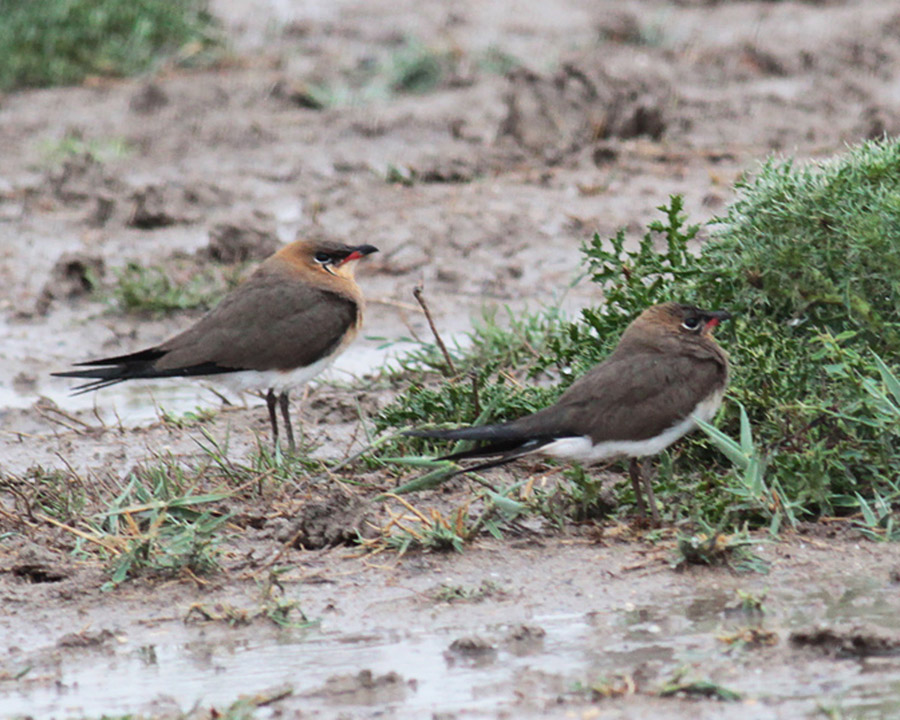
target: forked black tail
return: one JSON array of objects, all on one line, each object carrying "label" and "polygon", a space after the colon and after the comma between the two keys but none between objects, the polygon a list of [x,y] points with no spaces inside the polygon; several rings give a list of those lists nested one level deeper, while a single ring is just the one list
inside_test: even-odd
[{"label": "forked black tail", "polygon": [[439,457],[438,460],[462,460],[472,458],[493,458],[491,460],[461,469],[459,473],[484,470],[505,464],[532,452],[553,441],[554,437],[537,437],[525,435],[522,431],[510,425],[500,424],[475,427],[440,430],[416,430],[404,432],[407,436],[453,440],[469,440],[481,443],[470,449],[460,451]]},{"label": "forked black tail", "polygon": [[91,369],[51,373],[55,377],[91,378],[91,381],[73,388],[73,395],[78,395],[113,385],[126,380],[204,375],[232,372],[236,369],[219,366],[214,363],[203,363],[189,367],[175,368],[160,370],[153,367],[154,363],[168,352],[157,348],[152,348],[130,354],[77,363],[77,367],[87,367]]}]

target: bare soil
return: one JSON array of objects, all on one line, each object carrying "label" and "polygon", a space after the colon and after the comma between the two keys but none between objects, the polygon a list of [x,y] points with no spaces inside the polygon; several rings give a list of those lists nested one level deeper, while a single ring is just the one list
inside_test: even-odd
[{"label": "bare soil", "polygon": [[[162,453],[193,462],[201,429],[160,422],[162,411],[218,410],[203,427],[240,462],[268,438],[266,415],[258,399],[230,397],[230,407],[200,384],[140,385],[72,399],[68,383],[48,375],[87,357],[135,350],[160,341],[197,317],[193,311],[157,317],[122,314],[89,289],[89,277],[108,289],[123,264],[159,265],[184,281],[204,268],[254,261],[299,234],[317,233],[375,244],[382,251],[360,265],[359,282],[370,299],[365,334],[309,393],[299,414],[319,457],[346,458],[366,444],[363,423],[396,392],[380,381],[379,368],[405,337],[430,337],[410,291],[421,283],[443,333],[457,337],[484,308],[520,310],[557,302],[570,312],[597,299],[597,290],[579,279],[579,245],[625,226],[634,240],[670,194],[682,193],[693,221],[709,220],[731,200],[733,183],[772,152],[804,159],[828,157],[854,141],[900,131],[900,9],[887,2],[551,2],[278,2],[221,0],[212,4],[234,44],[231,59],[212,70],[163,69],[143,79],[88,81],[81,87],[9,93],[0,102],[0,472],[14,488],[34,468],[72,470],[87,481],[119,476]],[[771,564],[770,575],[737,576],[726,567],[672,570],[672,535],[656,539],[615,528],[523,528],[521,536],[478,540],[459,555],[367,555],[346,546],[322,549],[367,524],[350,479],[387,490],[386,478],[351,470],[335,478],[304,478],[257,503],[238,506],[221,573],[208,578],[139,579],[103,593],[104,568],[71,554],[77,540],[68,530],[21,517],[14,492],[0,495],[0,636],[8,653],[0,666],[0,716],[76,717],[133,712],[149,717],[208,716],[245,694],[270,693],[260,717],[815,717],[834,707],[850,718],[900,715],[896,637],[898,550],[822,523],[757,549]],[[311,86],[344,87],[372,67],[388,67],[408,37],[447,54],[449,71],[430,93],[360,93],[327,109],[308,108]],[[280,629],[254,612],[264,605],[258,584],[275,562],[292,567],[280,583],[316,625],[304,630]],[[668,698],[658,694],[680,671],[742,693],[736,704],[698,697],[699,685]],[[472,489],[463,482],[412,499],[419,508],[457,506]],[[737,589],[767,596],[762,618],[731,611]],[[774,632],[774,645],[720,641],[751,626]],[[186,617],[196,602],[214,619],[244,613],[247,625]],[[505,75],[483,60],[502,51],[521,64]],[[94,153],[61,158],[52,151],[75,140]]]}]

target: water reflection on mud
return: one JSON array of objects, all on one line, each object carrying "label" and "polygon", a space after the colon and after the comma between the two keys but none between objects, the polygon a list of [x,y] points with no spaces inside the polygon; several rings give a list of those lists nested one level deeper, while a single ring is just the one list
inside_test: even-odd
[{"label": "water reflection on mud", "polygon": [[[534,617],[531,626],[491,625],[480,627],[441,626],[393,628],[352,635],[327,625],[307,630],[287,630],[273,643],[245,634],[225,643],[199,639],[193,629],[178,625],[161,632],[155,643],[132,647],[125,638],[118,647],[59,661],[56,681],[3,687],[0,703],[5,715],[29,714],[38,717],[63,717],[133,712],[164,702],[187,711],[195,705],[225,707],[239,696],[289,686],[293,691],[286,703],[297,703],[306,712],[372,707],[390,708],[389,717],[421,718],[437,711],[465,712],[466,717],[492,717],[498,709],[515,705],[518,717],[539,716],[551,704],[589,701],[585,688],[601,680],[626,674],[639,678],[642,693],[652,692],[681,668],[740,692],[746,700],[728,706],[727,718],[804,717],[830,696],[860,717],[887,717],[900,710],[900,681],[885,681],[885,672],[894,673],[900,664],[896,657],[852,661],[803,656],[804,670],[784,656],[791,627],[804,622],[821,602],[826,617],[832,620],[862,620],[889,627],[894,620],[883,593],[864,580],[857,585],[834,596],[822,591],[808,597],[778,598],[779,613],[751,616],[738,610],[734,597],[724,592],[672,598],[668,604],[627,605],[616,610]],[[757,663],[761,650],[730,650],[718,637],[734,628],[761,623],[779,632],[782,654]]]}]

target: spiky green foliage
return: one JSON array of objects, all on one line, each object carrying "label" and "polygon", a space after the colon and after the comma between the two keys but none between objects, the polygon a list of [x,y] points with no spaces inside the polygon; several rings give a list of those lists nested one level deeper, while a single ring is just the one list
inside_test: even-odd
[{"label": "spiky green foliage", "polygon": [[113,0],[0,0],[0,89],[79,83],[88,75],[123,76],[148,70],[160,57],[193,45],[193,52],[216,44],[213,21],[200,0],[138,0],[131,2]]},{"label": "spiky green foliage", "polygon": [[111,502],[108,509],[89,522],[100,538],[114,539],[122,548],[110,563],[111,578],[109,588],[116,585],[144,571],[171,574],[185,568],[199,574],[210,572],[218,568],[218,550],[222,528],[229,514],[212,512],[208,507],[227,498],[228,492],[194,493],[194,486],[198,480],[170,458],[163,458],[158,464],[141,467],[131,474],[120,495]]},{"label": "spiky green foliage", "polygon": [[797,323],[801,337],[809,337],[825,330],[835,335],[856,330],[855,346],[869,345],[878,352],[897,354],[900,349],[900,282],[900,142],[869,142],[830,162],[799,167],[791,161],[769,160],[754,177],[738,184],[739,198],[721,219],[722,227],[704,253],[704,272],[696,290],[709,300],[730,304],[742,314],[769,319],[777,323]]}]

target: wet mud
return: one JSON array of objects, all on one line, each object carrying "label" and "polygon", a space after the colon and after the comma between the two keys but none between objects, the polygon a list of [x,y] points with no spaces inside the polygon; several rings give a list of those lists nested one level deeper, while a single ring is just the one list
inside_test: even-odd
[{"label": "wet mud", "polygon": [[[210,70],[164,67],[152,77],[8,94],[0,99],[0,469],[5,484],[0,501],[0,715],[66,718],[134,713],[144,717],[215,717],[244,695],[260,717],[888,718],[900,715],[897,624],[899,551],[823,524],[757,548],[770,565],[769,575],[735,575],[726,567],[673,570],[675,536],[527,527],[503,540],[480,537],[459,554],[367,554],[354,544],[385,511],[356,503],[357,491],[341,477],[297,477],[280,492],[234,508],[221,571],[208,577],[140,578],[103,591],[109,571],[82,553],[72,532],[28,517],[23,504],[34,472],[73,472],[90,488],[161,456],[196,464],[201,443],[220,442],[236,462],[246,461],[269,437],[261,399],[226,395],[202,383],[145,383],[71,397],[69,382],[49,376],[75,361],[147,347],[186,327],[203,309],[164,314],[126,313],[111,298],[125,266],[158,267],[180,282],[207,272],[233,280],[280,244],[313,233],[370,243],[382,250],[360,266],[359,281],[369,300],[364,334],[308,392],[297,413],[313,457],[347,459],[367,444],[366,423],[394,394],[380,367],[430,331],[411,293],[421,283],[444,338],[463,342],[474,316],[557,304],[570,314],[598,298],[579,266],[581,243],[624,227],[633,243],[671,193],[683,194],[692,221],[710,220],[729,203],[734,182],[773,152],[818,159],[840,152],[846,143],[899,132],[900,10],[887,2],[557,2],[551,4],[219,1],[212,4],[232,40],[231,61]],[[441,53],[446,70],[427,93],[384,91],[365,69],[386,68],[411,39]],[[293,626],[279,628],[270,617],[279,607],[261,593],[273,567],[287,568],[278,578]],[[471,489],[463,482],[423,496],[424,504],[462,503]],[[352,479],[380,492],[392,489],[373,469]],[[763,613],[744,611],[737,590],[762,598]],[[187,413],[207,418],[180,425],[164,418]],[[310,87],[332,93],[323,105]]]},{"label": "wet mud", "polygon": [[[345,549],[305,554],[282,580],[313,625],[279,629],[260,615],[246,624],[189,617],[191,606],[253,608],[259,601],[253,583],[222,577],[202,586],[124,587],[111,596],[88,590],[77,618],[80,632],[70,631],[72,595],[85,592],[78,575],[40,586],[40,610],[27,607],[36,597],[26,579],[7,587],[5,602],[13,613],[1,622],[11,647],[1,669],[4,711],[46,717],[141,711],[172,718],[195,707],[223,709],[239,697],[278,695],[276,716],[343,717],[468,717],[677,717],[768,718],[815,717],[820,708],[840,708],[848,717],[891,717],[897,710],[896,586],[886,572],[870,573],[873,560],[897,562],[899,551],[844,542],[827,544],[795,537],[758,549],[774,564],[771,574],[737,576],[717,568],[672,572],[669,551],[625,544],[603,546],[581,541],[548,540],[530,548],[511,548],[508,543],[483,542],[461,555],[411,557],[377,564],[350,557]],[[490,588],[475,599],[447,599],[447,587]],[[739,592],[762,598],[762,608],[744,609]],[[708,699],[709,687],[735,694],[734,700]]]}]

